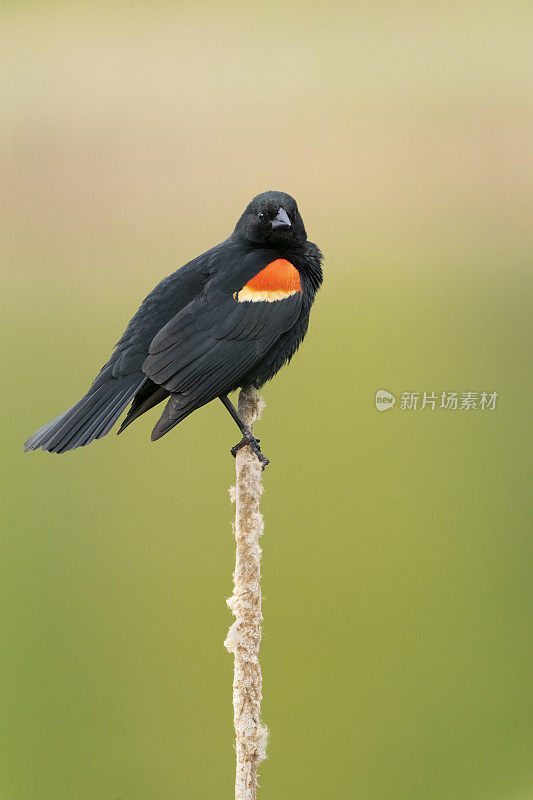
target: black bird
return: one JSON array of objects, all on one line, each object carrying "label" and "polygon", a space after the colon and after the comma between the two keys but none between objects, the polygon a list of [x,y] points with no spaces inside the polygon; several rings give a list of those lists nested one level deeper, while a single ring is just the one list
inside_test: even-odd
[{"label": "black bird", "polygon": [[276,374],[297,350],[307,330],[311,306],[322,281],[322,255],[318,247],[309,241],[295,200],[284,192],[268,191],[255,197],[246,208],[229,238],[191,261],[158,284],[145,299],[85,396],[71,408],[33,434],[25,444],[25,450],[41,449],[59,454],[85,445],[107,434],[127,405],[133,400],[119,433],[142,414],[168,397],[168,402],[152,433],[152,441],[157,440],[195,410],[219,397],[241,430],[244,438],[232,450],[233,455],[243,445],[250,444],[263,463],[267,463],[255,439],[228,398],[228,394],[240,387],[254,386],[259,388]]}]

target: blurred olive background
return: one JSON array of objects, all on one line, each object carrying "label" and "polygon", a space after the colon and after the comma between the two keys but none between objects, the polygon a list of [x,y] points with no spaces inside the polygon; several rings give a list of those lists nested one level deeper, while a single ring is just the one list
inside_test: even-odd
[{"label": "blurred olive background", "polygon": [[[264,476],[264,719],[272,732],[260,782],[262,799],[340,797],[374,800],[529,800],[533,795],[533,597],[528,436],[532,388],[530,364],[533,87],[532,6],[527,2],[283,3],[4,3],[1,13],[1,103],[4,390],[1,428],[4,513],[2,557],[1,800],[134,800],[233,796],[232,659],[224,648],[234,555],[229,497],[236,431],[226,411],[216,403],[195,414],[156,445],[148,440],[157,413],[149,413],[127,431],[67,455],[22,454],[23,439],[83,394],[141,300],[163,276],[228,235],[249,198],[270,187],[296,195],[311,238],[325,253],[325,279],[303,350],[263,393],[268,404],[258,431],[271,464]],[[496,411],[375,411],[374,394],[380,387],[392,391],[498,391]]]}]

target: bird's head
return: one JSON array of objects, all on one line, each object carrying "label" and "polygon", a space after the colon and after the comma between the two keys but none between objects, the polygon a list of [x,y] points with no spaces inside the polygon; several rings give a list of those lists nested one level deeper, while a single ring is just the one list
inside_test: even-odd
[{"label": "bird's head", "polygon": [[278,191],[269,191],[258,195],[251,201],[238,221],[233,234],[256,245],[278,248],[286,248],[292,245],[305,242],[307,237],[303,221],[298,209],[296,201],[288,194]]}]

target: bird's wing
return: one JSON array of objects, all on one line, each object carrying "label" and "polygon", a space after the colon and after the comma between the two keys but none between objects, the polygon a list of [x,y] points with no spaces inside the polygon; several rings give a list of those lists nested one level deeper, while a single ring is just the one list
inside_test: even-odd
[{"label": "bird's wing", "polygon": [[207,284],[203,293],[184,308],[155,336],[143,366],[143,372],[155,382],[178,397],[173,398],[174,414],[158,432],[162,435],[192,410],[235,387],[283,334],[295,324],[302,310],[302,295],[298,271],[288,262],[277,264],[282,259],[274,259],[250,276],[241,274],[228,280],[215,280]]},{"label": "bird's wing", "polygon": [[161,281],[148,295],[143,301],[140,307],[129,323],[124,333],[115,347],[115,351],[105,367],[111,368],[113,377],[120,377],[141,370],[141,366],[148,353],[150,344],[159,330],[181,310],[200,294],[209,278],[212,262],[216,263],[217,247],[195,259]]}]

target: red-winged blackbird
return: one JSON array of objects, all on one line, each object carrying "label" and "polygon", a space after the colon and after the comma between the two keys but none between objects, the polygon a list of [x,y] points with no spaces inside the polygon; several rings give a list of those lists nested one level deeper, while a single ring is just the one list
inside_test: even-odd
[{"label": "red-winged blackbird", "polygon": [[84,445],[107,434],[129,402],[133,402],[120,428],[119,433],[143,413],[170,396],[162,415],[152,432],[152,440],[157,440],[195,410],[219,397],[241,430],[244,439],[232,450],[249,443],[265,464],[257,443],[226,395],[235,389],[252,385],[258,388],[275,375],[297,350],[307,331],[310,309],[322,280],[321,253],[316,245],[308,241],[303,221],[294,199],[286,193],[271,191],[259,195],[250,202],[229,238],[191,261],[161,282],[145,299],[86,395],[70,409],[40,429],[27,440],[24,449],[61,453]]}]

